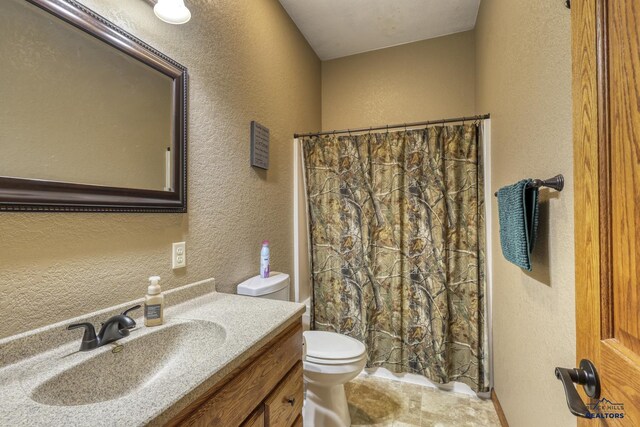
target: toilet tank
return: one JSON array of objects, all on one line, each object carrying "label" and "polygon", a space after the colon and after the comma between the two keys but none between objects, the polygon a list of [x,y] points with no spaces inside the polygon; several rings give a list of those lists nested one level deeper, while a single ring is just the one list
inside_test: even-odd
[{"label": "toilet tank", "polygon": [[265,298],[278,300],[289,301],[289,294],[290,280],[288,274],[277,272],[271,272],[269,278],[262,278],[258,275],[251,278],[237,285],[237,294],[241,295]]}]

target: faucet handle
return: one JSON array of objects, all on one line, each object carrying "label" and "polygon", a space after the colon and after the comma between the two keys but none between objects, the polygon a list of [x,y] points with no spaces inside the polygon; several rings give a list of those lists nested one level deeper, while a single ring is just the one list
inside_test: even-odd
[{"label": "faucet handle", "polygon": [[122,315],[126,316],[130,316],[129,315],[128,313],[130,312],[138,309],[141,308],[141,305],[139,304],[129,308],[122,312]]},{"label": "faucet handle", "polygon": [[78,323],[76,324],[72,324],[67,327],[67,330],[71,330],[80,328],[84,328],[84,332],[80,348],[80,351],[85,351],[93,349],[98,347],[98,340],[96,336],[95,327],[90,323]]},{"label": "faucet handle", "polygon": [[[125,316],[126,319],[123,319],[127,322],[123,325],[126,329],[132,329],[136,327],[136,323],[134,319],[127,314],[142,307],[138,304],[122,312],[122,316]],[[128,331],[127,331],[125,335],[128,335]]]}]

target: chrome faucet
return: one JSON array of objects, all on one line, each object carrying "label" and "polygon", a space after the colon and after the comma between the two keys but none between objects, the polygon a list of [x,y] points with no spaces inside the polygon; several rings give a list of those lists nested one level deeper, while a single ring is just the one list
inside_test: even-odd
[{"label": "chrome faucet", "polygon": [[142,307],[137,305],[126,310],[121,314],[113,316],[103,323],[98,334],[96,336],[95,327],[90,323],[83,323],[71,324],[66,328],[69,330],[80,328],[84,328],[84,333],[80,347],[80,351],[88,351],[102,346],[109,343],[116,341],[129,335],[131,329],[136,328],[136,322],[127,314]]}]

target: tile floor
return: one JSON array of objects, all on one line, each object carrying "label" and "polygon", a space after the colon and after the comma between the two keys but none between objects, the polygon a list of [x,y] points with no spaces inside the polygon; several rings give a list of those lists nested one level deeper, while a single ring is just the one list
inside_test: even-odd
[{"label": "tile floor", "polygon": [[360,376],[346,385],[346,391],[353,426],[400,427],[417,426],[450,427],[476,427],[483,426],[499,427],[500,423],[492,402],[474,397],[403,382],[380,378]]}]

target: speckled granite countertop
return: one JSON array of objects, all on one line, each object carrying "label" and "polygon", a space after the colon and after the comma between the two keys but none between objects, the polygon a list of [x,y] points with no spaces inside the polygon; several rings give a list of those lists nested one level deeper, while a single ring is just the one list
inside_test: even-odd
[{"label": "speckled granite countertop", "polygon": [[[138,327],[129,336],[117,342],[123,346],[113,353],[115,343],[87,352],[78,352],[82,331],[66,331],[66,325],[82,321],[90,321],[97,325],[112,315],[142,300],[136,301],[4,339],[0,341],[0,425],[15,426],[117,426],[162,425],[251,356],[277,334],[298,320],[304,310],[301,304],[216,293],[212,279],[177,289],[166,293],[165,325],[151,328],[143,327],[143,318],[137,318]],[[83,368],[87,363],[102,367],[94,372]],[[82,373],[68,376],[69,371]]]}]

